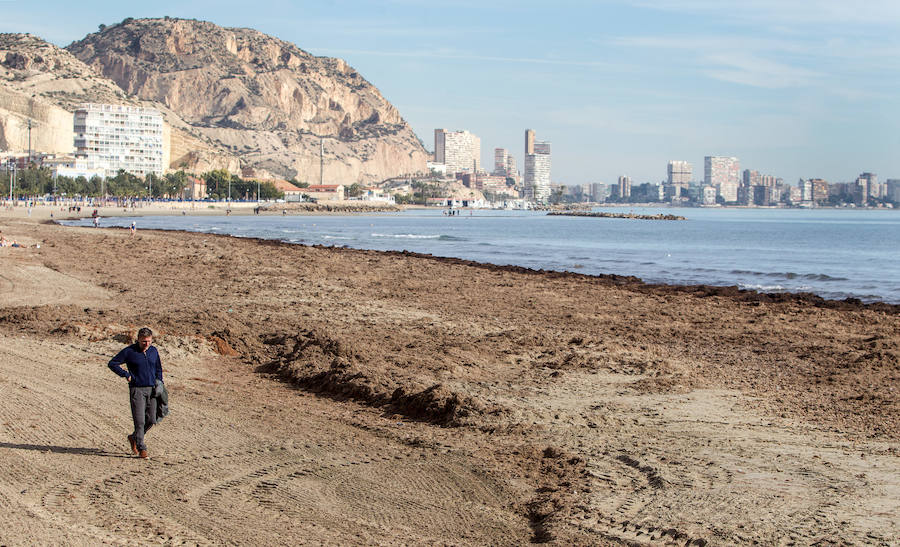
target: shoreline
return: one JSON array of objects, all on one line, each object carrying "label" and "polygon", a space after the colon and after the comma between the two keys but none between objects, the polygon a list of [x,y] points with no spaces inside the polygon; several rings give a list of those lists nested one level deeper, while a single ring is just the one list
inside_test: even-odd
[{"label": "shoreline", "polygon": [[[90,217],[93,210],[97,208],[101,217],[137,216],[226,216],[230,204],[223,202],[164,202],[142,203],[133,208],[82,205],[82,210],[78,215],[67,211],[68,206],[50,205],[42,203],[30,208],[24,205],[0,206],[0,220],[7,218],[69,220]],[[376,212],[388,212],[410,210],[440,210],[441,207],[404,204],[387,205],[376,202],[366,202],[345,200],[338,202],[322,202],[316,203],[230,202],[231,215],[246,216],[254,214],[254,208],[259,206],[261,215],[270,216],[282,214],[295,215],[355,215]],[[895,211],[900,213],[900,209],[880,207],[817,207],[813,208],[795,207],[765,207],[729,206],[714,208],[724,210],[762,210],[775,209],[813,211],[817,210],[878,211]],[[677,209],[688,210],[711,209],[708,207],[687,207],[662,203],[621,204],[597,203],[585,205],[589,208]],[[550,209],[547,214],[559,216],[595,216],[612,215],[616,218],[630,218],[629,213],[618,213],[557,211]],[[642,218],[649,215],[631,215]],[[469,209],[484,211],[491,209]]]},{"label": "shoreline", "polygon": [[387,212],[423,208],[418,206],[400,205],[386,205],[376,202],[346,201],[336,202],[305,203],[239,202],[164,202],[140,203],[135,207],[102,206],[80,205],[81,211],[77,213],[68,211],[69,204],[59,205],[39,204],[33,207],[18,205],[14,207],[4,206],[0,207],[0,220],[5,218],[70,220],[90,217],[96,208],[100,217],[143,216],[225,216],[229,215],[240,216],[254,215],[254,209],[259,206],[261,215],[269,216],[280,215],[285,210],[289,215],[320,214],[351,215],[378,212]]},{"label": "shoreline", "polygon": [[[273,243],[339,250],[375,252],[427,259],[450,264],[462,264],[494,271],[504,271],[563,277],[597,279],[613,285],[637,287],[643,287],[642,290],[660,292],[676,292],[701,296],[726,296],[738,302],[800,302],[818,307],[837,309],[870,309],[892,314],[900,314],[900,305],[881,301],[864,302],[858,298],[829,299],[812,292],[769,292],[752,289],[743,289],[736,285],[684,284],[671,284],[647,282],[636,276],[604,273],[592,274],[576,272],[568,270],[553,270],[537,269],[514,265],[502,265],[454,257],[450,257],[410,251],[359,249],[338,245],[295,243],[277,239],[269,239],[258,237],[245,237],[222,233],[197,232],[179,229],[141,228],[140,231],[153,231],[192,234],[205,234],[237,239],[252,240],[268,244]],[[86,216],[69,218],[49,219],[44,221],[55,224],[63,228],[72,228],[59,223],[68,220],[80,220]],[[105,228],[127,230],[127,227],[106,226]]]}]

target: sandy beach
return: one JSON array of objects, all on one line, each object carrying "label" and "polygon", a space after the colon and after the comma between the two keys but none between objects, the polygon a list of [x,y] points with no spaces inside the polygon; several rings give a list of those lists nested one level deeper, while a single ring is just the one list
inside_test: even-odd
[{"label": "sandy beach", "polygon": [[[0,219],[25,219],[38,221],[71,219],[91,217],[94,211],[102,218],[111,217],[131,217],[180,215],[203,216],[251,215],[255,214],[268,215],[327,214],[331,213],[340,214],[391,211],[421,207],[351,200],[316,203],[304,202],[281,203],[264,201],[259,203],[250,201],[242,202],[168,201],[140,202],[131,207],[119,207],[110,202],[106,205],[97,206],[82,202],[61,202],[57,204],[41,203],[29,207],[25,201],[20,201],[14,206],[9,206],[7,201],[0,201]],[[71,210],[70,206],[79,206],[81,210]],[[258,206],[259,213],[254,212]]]},{"label": "sandy beach", "polygon": [[[315,247],[207,234],[107,228],[69,228],[49,223],[49,213],[0,211],[0,231],[28,247],[0,249],[0,473],[0,545],[194,544],[333,544],[519,545],[535,542],[563,545],[898,545],[900,531],[900,306],[825,301],[807,296],[774,298],[725,288],[648,286],[633,278],[542,272],[403,253]],[[126,387],[105,365],[142,325],[154,329],[171,399],[171,414],[147,434],[150,461],[132,457],[126,438],[131,426]]]}]

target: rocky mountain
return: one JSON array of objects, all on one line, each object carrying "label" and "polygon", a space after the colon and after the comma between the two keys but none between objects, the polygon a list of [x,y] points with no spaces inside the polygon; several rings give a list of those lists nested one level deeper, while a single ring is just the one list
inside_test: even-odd
[{"label": "rocky mountain", "polygon": [[[66,48],[71,54],[133,98],[159,105],[170,125],[207,147],[204,151],[238,159],[243,169],[318,183],[320,174],[320,150],[324,148],[324,183],[375,182],[400,174],[425,171],[426,152],[408,124],[371,83],[340,59],[313,56],[294,45],[251,29],[223,28],[207,22],[164,18],[160,19],[129,19],[90,35]],[[171,166],[194,168],[201,160],[191,147],[196,143],[178,144],[173,137]]]},{"label": "rocky mountain", "polygon": [[73,112],[81,103],[90,102],[139,105],[160,108],[166,120],[165,136],[171,143],[170,149],[175,159],[191,158],[190,166],[198,171],[222,167],[237,173],[241,167],[239,159],[226,151],[216,150],[215,144],[204,141],[204,137],[181,119],[177,114],[154,102],[141,100],[126,93],[111,80],[102,76],[67,51],[30,34],[0,34],[0,149],[28,150],[28,120],[32,122],[31,149],[39,152],[65,154],[73,154]]}]

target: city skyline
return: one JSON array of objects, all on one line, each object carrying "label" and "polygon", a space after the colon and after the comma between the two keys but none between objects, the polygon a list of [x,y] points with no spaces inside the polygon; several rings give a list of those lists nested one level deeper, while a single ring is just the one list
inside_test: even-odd
[{"label": "city skyline", "polygon": [[771,0],[754,0],[734,6],[708,0],[614,0],[593,2],[565,1],[552,6],[534,2],[433,2],[421,5],[404,0],[381,3],[346,1],[333,4],[290,5],[281,3],[195,2],[133,6],[104,1],[88,1],[77,5],[49,2],[39,10],[21,0],[0,0],[4,10],[1,32],[29,32],[60,46],[128,17],[181,17],[207,20],[219,25],[249,27],[291,42],[315,55],[343,57],[393,103],[430,150],[434,127],[469,131],[482,139],[481,164],[493,165],[493,148],[510,149],[523,169],[522,130],[529,127],[554,144],[553,180],[568,184],[615,181],[623,174],[640,183],[665,180],[667,162],[677,158],[699,167],[707,156],[738,157],[743,167],[778,176],[793,185],[800,177],[852,182],[860,172],[875,172],[883,179],[900,177],[900,100],[894,91],[900,72],[900,4],[878,0],[857,7],[831,0],[793,2],[787,5]]}]

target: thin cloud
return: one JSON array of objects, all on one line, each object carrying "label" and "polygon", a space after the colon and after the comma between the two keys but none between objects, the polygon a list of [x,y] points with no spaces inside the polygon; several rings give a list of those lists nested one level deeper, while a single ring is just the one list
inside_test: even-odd
[{"label": "thin cloud", "polygon": [[701,12],[734,21],[743,22],[807,26],[823,24],[845,25],[849,23],[859,23],[880,26],[892,26],[900,22],[900,4],[894,0],[866,0],[862,2],[849,2],[845,0],[746,0],[740,3],[717,0],[625,0],[629,4],[647,9],[674,12]]},{"label": "thin cloud", "polygon": [[712,79],[759,88],[777,89],[814,86],[825,89],[831,94],[860,99],[879,96],[874,89],[883,85],[869,81],[865,90],[853,90],[854,85],[873,74],[894,75],[900,63],[900,48],[894,39],[876,39],[856,41],[835,37],[824,41],[818,36],[811,38],[799,36],[792,40],[782,37],[773,38],[764,36],[746,37],[736,40],[734,36],[680,36],[636,36],[613,38],[605,43],[626,48],[641,48],[668,53],[675,52],[675,63],[679,63],[688,70]]},{"label": "thin cloud", "polygon": [[707,57],[709,64],[720,67],[704,71],[709,77],[724,81],[756,87],[772,89],[809,86],[815,84],[822,78],[822,74],[810,70],[768,60],[751,54],[723,53]]},{"label": "thin cloud", "polygon": [[541,65],[588,67],[603,68],[618,67],[607,62],[538,58],[493,56],[477,55],[465,53],[446,53],[430,51],[408,52],[368,50],[336,49],[323,48],[313,50],[331,55],[347,56],[352,55],[364,55],[382,57],[439,59],[487,62],[503,62]]}]

